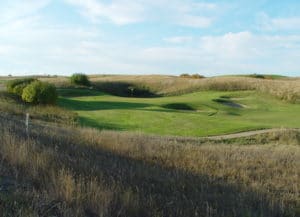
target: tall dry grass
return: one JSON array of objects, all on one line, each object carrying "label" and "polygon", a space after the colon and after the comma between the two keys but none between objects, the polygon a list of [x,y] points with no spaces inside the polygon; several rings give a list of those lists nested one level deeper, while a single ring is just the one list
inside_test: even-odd
[{"label": "tall dry grass", "polygon": [[77,125],[77,114],[73,112],[58,106],[50,105],[30,105],[23,102],[16,96],[10,94],[5,91],[0,91],[0,113],[7,113],[20,116],[25,116],[26,113],[29,113],[31,118],[40,120],[66,124],[71,125]]},{"label": "tall dry grass", "polygon": [[249,77],[218,77],[198,79],[184,78],[173,76],[148,75],[138,76],[124,76],[120,75],[118,76],[91,76],[91,81],[97,84],[97,82],[122,82],[131,83],[144,86],[153,92],[159,95],[175,95],[193,92],[203,90],[235,91],[236,90],[256,90],[260,92],[269,94],[283,100],[291,102],[299,102],[300,98],[300,78],[290,79],[280,79],[276,80],[251,78]]},{"label": "tall dry grass", "polygon": [[[138,87],[143,87],[143,89],[147,90],[153,94],[158,95],[176,95],[194,92],[204,90],[235,91],[236,90],[254,90],[274,96],[282,100],[294,103],[300,102],[300,78],[263,79],[251,77],[240,76],[215,77],[198,79],[188,78],[184,78],[176,76],[154,75],[90,75],[89,77],[92,83],[96,88],[98,84],[105,84],[107,89],[115,89],[116,84],[121,84],[131,85]],[[59,76],[55,77],[49,77],[45,76],[43,77],[39,77],[40,80],[52,83],[61,88],[68,88],[72,86],[68,77],[63,77]],[[109,88],[110,83],[112,87]]]},{"label": "tall dry grass", "polygon": [[260,145],[227,144],[210,141],[179,138],[146,136],[141,134],[122,133],[75,128],[63,128],[33,124],[28,138],[21,125],[12,118],[2,118],[0,122],[0,136],[1,140],[0,153],[0,174],[6,176],[15,183],[7,193],[0,191],[0,211],[7,216],[199,216],[203,217],[212,216],[236,216],[240,217],[247,216],[291,216],[295,217],[299,215],[300,209],[299,191],[300,185],[300,148],[299,144],[285,142],[279,139],[273,140],[271,144]]}]

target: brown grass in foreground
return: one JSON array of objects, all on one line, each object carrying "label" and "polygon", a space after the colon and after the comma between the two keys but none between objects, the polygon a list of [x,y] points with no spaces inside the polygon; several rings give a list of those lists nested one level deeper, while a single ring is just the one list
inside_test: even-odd
[{"label": "brown grass in foreground", "polygon": [[0,153],[0,187],[0,213],[4,216],[137,216],[185,216],[246,217],[262,216],[266,217],[285,216],[297,217],[300,213],[300,203],[299,196],[300,182],[299,178],[300,170],[300,156],[299,135],[295,132],[290,136],[288,131],[283,133],[290,137],[296,138],[290,145],[288,141],[274,140],[271,144],[261,145],[250,145],[226,144],[203,140],[195,140],[180,138],[154,137],[138,134],[122,133],[84,129],[73,129],[36,125],[32,125],[29,139],[18,121],[10,121],[6,118],[0,120],[0,136],[1,140]]}]

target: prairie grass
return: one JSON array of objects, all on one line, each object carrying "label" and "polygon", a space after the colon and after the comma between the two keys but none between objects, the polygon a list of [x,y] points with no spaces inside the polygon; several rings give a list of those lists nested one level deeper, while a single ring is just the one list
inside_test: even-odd
[{"label": "prairie grass", "polygon": [[186,78],[182,78],[174,76],[162,76],[158,75],[140,76],[120,76],[91,76],[91,81],[97,84],[97,82],[123,82],[142,85],[146,87],[151,91],[159,95],[178,95],[193,92],[204,90],[232,91],[239,90],[256,90],[263,93],[267,93],[280,99],[292,102],[296,102],[300,100],[300,78],[290,79],[259,79],[255,78],[234,76],[230,77],[217,77],[198,79]]},{"label": "prairie grass", "polygon": [[[179,95],[204,90],[234,91],[237,90],[256,90],[260,92],[269,94],[283,100],[296,103],[300,101],[300,78],[281,77],[277,76],[269,76],[265,75],[268,79],[264,79],[248,76],[225,76],[206,78],[197,79],[174,76],[156,75],[90,75],[89,78],[93,85],[97,88],[96,86],[105,87],[100,90],[110,91],[113,90],[112,95],[116,90],[116,85],[120,85],[121,90],[123,86],[135,86],[151,93],[151,96],[168,95]],[[70,78],[58,76],[50,77],[45,76],[43,77],[39,77],[40,80],[52,83],[61,88],[68,88],[73,87],[70,82]],[[123,93],[118,93],[118,95],[122,95]],[[5,79],[11,79],[10,77]]]},{"label": "prairie grass", "polygon": [[77,123],[77,117],[76,113],[60,107],[51,105],[30,105],[22,102],[18,97],[8,93],[4,91],[0,91],[0,112],[5,113],[21,116],[25,116],[26,113],[29,113],[31,118],[36,119],[47,121],[72,125],[76,125]]},{"label": "prairie grass", "polygon": [[[191,138],[146,136],[142,134],[123,133],[76,128],[61,128],[56,126],[33,124],[28,138],[19,122],[11,118],[2,117],[0,124],[0,135],[1,139],[0,154],[0,174],[9,178],[15,184],[6,192],[0,191],[0,210],[7,216],[188,216],[218,217],[227,216],[251,217],[260,216],[268,217],[281,216],[294,217],[299,216],[300,208],[299,192],[300,186],[299,174],[300,164],[299,132],[282,131],[281,134],[272,137],[262,145],[249,143],[245,140],[226,142]],[[284,141],[284,134],[293,135],[297,139]]]}]

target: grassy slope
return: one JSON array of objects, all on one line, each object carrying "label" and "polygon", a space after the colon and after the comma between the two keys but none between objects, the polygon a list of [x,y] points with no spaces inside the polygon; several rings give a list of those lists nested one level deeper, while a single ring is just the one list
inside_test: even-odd
[{"label": "grassy slope", "polygon": [[[28,138],[20,121],[8,116],[4,118],[0,113],[0,136],[1,140],[0,153],[0,216],[14,216],[31,217],[35,216],[88,217],[112,216],[131,217],[195,216],[200,217],[276,217],[295,217],[300,215],[299,181],[300,157],[299,134],[285,132],[281,135],[274,135],[275,141],[261,146],[259,140],[250,145],[246,142],[232,143],[212,143],[203,139],[192,139],[162,137],[137,134],[64,127],[33,123]],[[264,141],[270,137],[264,134]],[[294,142],[289,142],[294,137]]]},{"label": "grassy slope", "polygon": [[[68,97],[61,97],[59,101],[60,105],[78,112],[83,125],[95,127],[102,129],[110,129],[140,131],[147,133],[166,135],[199,136],[222,134],[244,131],[254,129],[278,127],[300,127],[300,118],[298,114],[300,110],[300,104],[291,104],[274,99],[265,95],[261,95],[253,91],[238,91],[232,92],[210,91],[206,91],[178,96],[155,98],[129,98],[113,96],[90,90],[80,90],[68,89],[60,93]],[[242,104],[246,106],[245,108],[232,108],[212,101],[224,95],[233,97],[234,101]],[[187,111],[167,109],[162,106],[170,103],[183,103],[195,109],[195,111]]]}]

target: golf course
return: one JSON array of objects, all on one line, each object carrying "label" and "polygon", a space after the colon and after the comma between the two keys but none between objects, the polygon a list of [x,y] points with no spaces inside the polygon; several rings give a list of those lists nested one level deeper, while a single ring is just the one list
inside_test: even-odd
[{"label": "golf course", "polygon": [[185,0],[164,1],[160,0],[11,0],[0,2],[0,156],[0,217],[300,217],[300,0],[273,1]]},{"label": "golf course", "polygon": [[206,136],[233,133],[254,130],[272,128],[299,128],[300,118],[298,114],[300,110],[300,105],[281,101],[271,96],[253,91],[203,91],[175,96],[148,98],[120,97],[94,90],[93,89],[59,89],[60,96],[58,104],[63,107],[78,113],[80,125],[101,129],[131,131],[135,131],[152,134],[188,136]]},{"label": "golf course", "polygon": [[[2,77],[0,84],[0,135],[3,141],[0,150],[0,199],[0,211],[6,216],[62,216],[67,217],[96,216],[130,216],[134,217],[195,216],[195,210],[199,210],[199,217],[239,216],[243,217],[278,216],[294,217],[299,216],[299,188],[300,124],[300,82],[299,78],[257,75],[253,76],[188,77],[157,75],[134,76],[112,75],[93,75],[75,74],[70,77],[58,76],[12,77]],[[24,119],[29,114],[29,125]],[[80,82],[74,82],[78,77]]]}]

